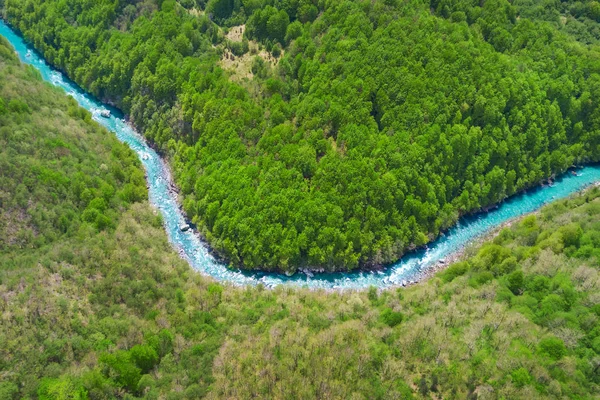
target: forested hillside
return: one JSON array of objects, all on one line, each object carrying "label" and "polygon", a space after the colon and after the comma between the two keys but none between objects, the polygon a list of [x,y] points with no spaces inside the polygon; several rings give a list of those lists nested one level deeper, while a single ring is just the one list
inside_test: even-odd
[{"label": "forested hillside", "polygon": [[[91,116],[60,90],[44,83],[33,68],[20,66],[11,46],[0,37],[0,399],[111,399],[132,394],[153,396],[154,378],[146,374],[151,370],[161,374],[163,394],[176,389],[184,375],[191,381],[183,384],[188,398],[199,398],[211,381],[212,358],[219,347],[219,340],[213,332],[214,319],[200,307],[191,311],[191,322],[182,322],[189,317],[179,307],[184,298],[184,283],[191,271],[167,243],[160,216],[147,205],[146,181],[137,156],[111,134],[91,120]],[[213,308],[222,289],[197,277],[192,282],[196,299]]]},{"label": "forested hillside", "polygon": [[32,68],[20,66],[11,48],[0,38],[0,399],[87,399],[146,398],[150,399],[245,398],[425,399],[430,398],[590,398],[598,394],[600,379],[600,277],[598,273],[600,250],[600,190],[594,189],[572,199],[560,201],[498,233],[497,237],[426,283],[406,289],[338,293],[289,288],[274,289],[224,287],[192,271],[168,244],[159,216],[147,205],[142,171],[134,154],[98,125],[69,98],[41,80]]},{"label": "forested hillside", "polygon": [[53,63],[94,94],[121,107],[146,136],[169,154],[187,211],[214,248],[241,268],[293,271],[304,265],[332,270],[379,266],[397,260],[406,250],[426,243],[464,214],[499,201],[577,163],[598,160],[600,139],[598,25],[598,2],[471,1],[323,0],[215,0],[205,1],[143,0],[3,0],[3,14]]}]

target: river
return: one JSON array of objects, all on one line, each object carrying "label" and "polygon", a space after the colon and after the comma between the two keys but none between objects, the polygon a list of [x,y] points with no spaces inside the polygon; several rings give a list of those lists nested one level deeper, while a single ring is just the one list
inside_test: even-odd
[{"label": "river", "polygon": [[[510,198],[494,210],[461,219],[458,224],[426,248],[409,254],[396,263],[379,272],[359,272],[316,274],[312,278],[300,272],[290,277],[283,274],[239,271],[231,269],[211,255],[206,246],[193,231],[181,232],[180,225],[186,221],[179,208],[176,194],[171,190],[172,180],[164,161],[123,119],[119,111],[99,102],[53,68],[15,31],[0,19],[0,32],[14,47],[22,62],[32,65],[39,71],[43,79],[63,89],[78,101],[79,105],[92,113],[95,120],[110,131],[137,153],[145,169],[148,183],[150,202],[162,213],[165,230],[170,241],[183,258],[187,260],[194,269],[219,281],[240,285],[255,285],[261,283],[269,287],[280,285],[292,285],[331,289],[359,289],[371,286],[382,288],[416,280],[444,259],[454,255],[475,239],[489,232],[507,221],[538,209],[552,200],[566,197],[600,180],[600,166],[588,166],[577,170],[577,175],[567,174],[557,179],[554,185],[542,187]],[[108,119],[101,116],[102,110],[111,110],[111,115]]]}]

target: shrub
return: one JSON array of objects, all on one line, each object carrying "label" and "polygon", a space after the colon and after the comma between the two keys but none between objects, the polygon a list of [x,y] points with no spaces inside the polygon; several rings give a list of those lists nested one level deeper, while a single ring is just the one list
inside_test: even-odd
[{"label": "shrub", "polygon": [[525,281],[523,272],[519,270],[513,272],[507,276],[507,286],[513,294],[517,295],[522,294],[523,289],[525,284]]},{"label": "shrub", "polygon": [[402,313],[393,311],[391,308],[386,308],[381,312],[380,317],[381,321],[391,327],[393,327],[401,323],[402,322],[404,317]]},{"label": "shrub", "polygon": [[147,373],[158,363],[159,359],[157,352],[151,347],[147,345],[137,345],[128,350],[131,356],[131,360],[141,369],[143,373]]},{"label": "shrub", "polygon": [[459,276],[463,275],[469,270],[469,266],[468,262],[459,262],[451,265],[440,275],[444,282],[450,282]]},{"label": "shrub", "polygon": [[554,360],[558,360],[568,353],[563,341],[556,337],[552,336],[543,339],[539,342],[538,347],[539,352],[546,355]]},{"label": "shrub", "polygon": [[525,386],[531,382],[531,377],[529,373],[525,368],[522,367],[518,369],[511,372],[511,376],[514,383],[516,387],[521,388],[521,387]]}]

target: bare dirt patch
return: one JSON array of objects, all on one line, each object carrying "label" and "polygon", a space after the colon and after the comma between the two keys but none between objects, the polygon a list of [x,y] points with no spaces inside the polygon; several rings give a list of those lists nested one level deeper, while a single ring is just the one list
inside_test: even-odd
[{"label": "bare dirt patch", "polygon": [[197,17],[204,15],[205,15],[205,12],[206,11],[195,8],[192,8],[187,11],[192,15],[193,15]]},{"label": "bare dirt patch", "polygon": [[243,35],[245,31],[245,25],[238,25],[240,26],[235,26],[230,28],[229,31],[225,36],[227,39],[233,42],[241,42],[243,39]]},{"label": "bare dirt patch", "polygon": [[230,80],[237,83],[242,83],[253,79],[252,66],[254,59],[257,56],[263,59],[270,68],[276,67],[282,55],[278,58],[274,57],[268,52],[265,50],[259,50],[259,47],[257,43],[253,41],[249,41],[249,51],[241,56],[234,55],[229,49],[225,49],[219,63],[220,67],[230,74]]}]

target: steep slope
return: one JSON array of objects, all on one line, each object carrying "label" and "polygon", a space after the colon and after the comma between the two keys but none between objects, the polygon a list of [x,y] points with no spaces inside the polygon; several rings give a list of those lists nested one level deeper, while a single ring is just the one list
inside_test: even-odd
[{"label": "steep slope", "polygon": [[[143,394],[144,388],[138,391],[140,376],[162,359],[165,367],[177,348],[177,370],[188,369],[187,375],[196,383],[192,393],[201,394],[210,382],[212,355],[218,348],[218,341],[211,345],[200,328],[182,338],[180,329],[190,329],[190,324],[179,323],[174,315],[189,268],[173,251],[166,239],[160,216],[148,206],[144,175],[136,155],[92,120],[90,115],[60,90],[42,81],[35,69],[20,65],[11,46],[0,36],[0,399],[30,398],[53,399],[116,398],[127,392]],[[202,354],[181,355],[200,342],[205,343]],[[210,299],[215,296],[202,289],[208,284],[199,279],[194,287]]]}]

